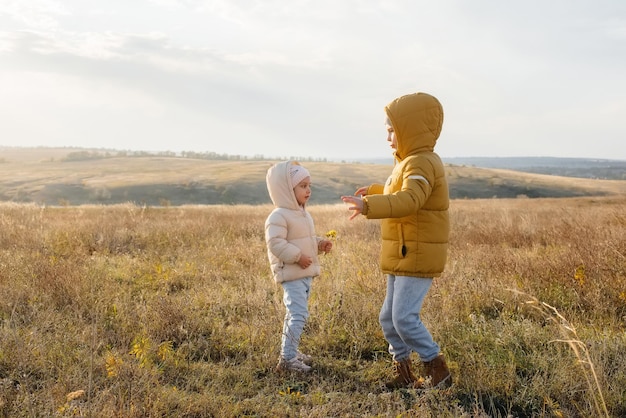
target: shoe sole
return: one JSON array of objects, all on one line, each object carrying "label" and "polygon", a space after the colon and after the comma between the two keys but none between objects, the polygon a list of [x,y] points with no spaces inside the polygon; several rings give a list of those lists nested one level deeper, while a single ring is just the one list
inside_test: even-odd
[{"label": "shoe sole", "polygon": [[280,373],[281,372],[292,372],[305,373],[309,373],[313,370],[312,369],[309,365],[309,369],[305,370],[293,368],[286,367],[279,364],[275,368],[276,371]]}]

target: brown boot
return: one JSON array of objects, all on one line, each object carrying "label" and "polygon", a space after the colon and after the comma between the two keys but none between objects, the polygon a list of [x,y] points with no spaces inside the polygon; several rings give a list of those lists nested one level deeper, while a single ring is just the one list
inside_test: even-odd
[{"label": "brown boot", "polygon": [[428,362],[423,362],[424,370],[424,378],[421,378],[413,384],[413,388],[419,389],[434,388],[438,388],[442,389],[452,386],[452,376],[448,368],[443,354],[441,352],[436,358]]},{"label": "brown boot", "polygon": [[394,365],[396,376],[392,381],[386,383],[385,386],[389,389],[395,389],[406,388],[410,387],[418,381],[418,380],[411,370],[411,362],[410,358],[408,358],[399,362],[394,360]]}]

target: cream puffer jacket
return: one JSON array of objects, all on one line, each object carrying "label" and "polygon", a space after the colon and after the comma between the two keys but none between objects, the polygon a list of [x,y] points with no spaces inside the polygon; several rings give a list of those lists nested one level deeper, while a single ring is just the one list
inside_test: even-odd
[{"label": "cream puffer jacket", "polygon": [[433,149],[442,129],[443,117],[443,108],[436,98],[423,92],[399,97],[384,108],[393,126],[397,141],[394,168],[385,185],[371,184],[364,199],[363,215],[370,219],[382,219],[381,230],[382,237],[381,268],[384,273],[415,277],[437,277],[444,271],[447,257],[449,230],[449,193],[443,163]]},{"label": "cream puffer jacket", "polygon": [[[305,209],[298,204],[293,189],[295,185],[291,185],[291,177],[289,171],[289,164],[299,164],[293,161],[285,161],[275,165],[268,170],[266,180],[268,191],[275,208],[266,219],[265,226],[265,237],[271,269],[276,282],[280,283],[307,277],[314,277],[320,275],[320,267],[318,257],[318,246],[321,238],[316,236],[313,219]],[[302,253],[312,257],[313,261],[309,268],[303,269],[297,263]]]}]

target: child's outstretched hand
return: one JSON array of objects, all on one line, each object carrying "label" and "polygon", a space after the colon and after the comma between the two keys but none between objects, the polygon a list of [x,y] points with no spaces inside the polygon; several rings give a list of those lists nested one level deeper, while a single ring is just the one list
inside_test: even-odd
[{"label": "child's outstretched hand", "polygon": [[328,253],[331,251],[333,244],[330,240],[321,240],[319,243],[318,248],[320,252]]},{"label": "child's outstretched hand", "polygon": [[341,196],[342,201],[347,204],[352,205],[347,208],[354,213],[349,217],[349,221],[353,219],[357,216],[362,213],[363,209],[363,201],[361,197],[349,196]]},{"label": "child's outstretched hand", "polygon": [[308,268],[312,263],[313,261],[312,257],[302,254],[301,254],[300,258],[297,263],[298,263],[301,268],[304,269]]}]

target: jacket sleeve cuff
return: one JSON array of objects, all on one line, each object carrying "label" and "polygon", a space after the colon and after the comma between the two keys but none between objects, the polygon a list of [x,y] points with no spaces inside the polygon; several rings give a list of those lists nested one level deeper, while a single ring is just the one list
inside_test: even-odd
[{"label": "jacket sleeve cuff", "polygon": [[368,210],[369,209],[368,206],[367,198],[365,196],[362,200],[363,204],[363,208],[361,214],[365,216],[367,216]]}]

